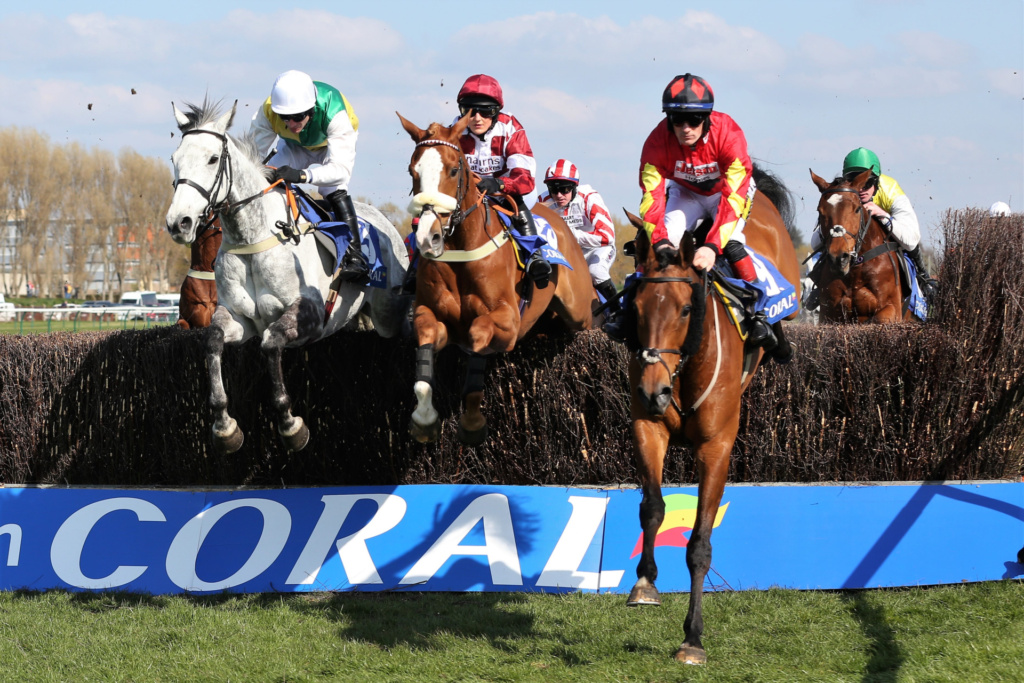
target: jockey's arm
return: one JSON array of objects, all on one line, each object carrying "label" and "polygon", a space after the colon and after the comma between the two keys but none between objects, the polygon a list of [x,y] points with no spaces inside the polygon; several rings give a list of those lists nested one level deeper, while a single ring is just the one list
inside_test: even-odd
[{"label": "jockey's arm", "polygon": [[905,250],[911,251],[919,245],[921,240],[919,222],[907,195],[901,195],[893,201],[892,209],[889,215],[891,220],[890,230],[895,238]]},{"label": "jockey's arm", "polygon": [[[600,194],[592,190],[587,192],[582,196],[584,212],[592,229],[588,230],[574,231],[578,242],[583,246],[593,248],[614,244],[614,226],[609,212]],[[591,189],[587,185],[586,190]]]},{"label": "jockey's arm", "polygon": [[503,179],[506,193],[522,196],[530,194],[535,188],[536,162],[529,142],[525,132],[521,127],[517,127],[506,143],[504,149],[507,172]]},{"label": "jockey's arm", "polygon": [[348,116],[343,110],[332,119],[327,128],[327,152],[319,168],[305,169],[310,184],[321,187],[330,187],[335,186],[347,190],[352,175],[356,154],[358,131],[354,129]]},{"label": "jockey's arm", "polygon": [[277,138],[277,134],[273,129],[271,124],[264,113],[263,108],[259,107],[252,118],[251,129],[257,149],[261,157],[261,161],[267,157],[271,150]]}]

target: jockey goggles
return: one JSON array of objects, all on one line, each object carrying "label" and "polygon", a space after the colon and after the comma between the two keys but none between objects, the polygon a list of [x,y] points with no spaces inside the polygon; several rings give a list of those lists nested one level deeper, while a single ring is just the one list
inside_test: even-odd
[{"label": "jockey goggles", "polygon": [[461,117],[471,113],[479,114],[482,118],[492,119],[496,117],[502,108],[497,105],[470,105],[459,105],[459,110]]},{"label": "jockey goggles", "polygon": [[566,182],[550,182],[545,185],[552,196],[556,194],[571,194],[576,189],[576,185],[574,183]]},{"label": "jockey goggles", "polygon": [[703,124],[708,118],[708,114],[704,113],[682,112],[671,112],[667,114],[670,123],[674,126],[682,126],[684,123],[692,128],[696,128]]},{"label": "jockey goggles", "polygon": [[307,117],[311,115],[312,110],[307,111],[295,114],[277,114],[283,121],[287,122],[289,121],[297,123],[302,121]]}]

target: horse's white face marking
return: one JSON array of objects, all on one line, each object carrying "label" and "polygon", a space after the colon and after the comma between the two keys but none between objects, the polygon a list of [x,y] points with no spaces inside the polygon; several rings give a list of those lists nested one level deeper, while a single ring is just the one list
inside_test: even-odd
[{"label": "horse's white face marking", "polygon": [[843,197],[842,197],[837,193],[833,193],[825,202],[834,207],[839,205],[843,201]]},{"label": "horse's white face marking", "polygon": [[429,148],[421,155],[414,168],[420,179],[420,193],[435,193],[439,192],[440,181],[444,168],[440,153],[437,149]]}]

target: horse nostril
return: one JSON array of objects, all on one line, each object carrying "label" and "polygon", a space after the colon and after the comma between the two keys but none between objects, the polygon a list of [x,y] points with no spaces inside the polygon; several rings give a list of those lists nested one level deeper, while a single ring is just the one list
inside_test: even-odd
[{"label": "horse nostril", "polygon": [[186,231],[190,229],[192,224],[192,219],[189,217],[183,217],[179,222],[180,229],[183,231]]}]

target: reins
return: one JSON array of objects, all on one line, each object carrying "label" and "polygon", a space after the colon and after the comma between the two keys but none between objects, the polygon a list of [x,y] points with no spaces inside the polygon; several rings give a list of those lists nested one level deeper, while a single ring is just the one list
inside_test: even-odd
[{"label": "reins", "polygon": [[[688,349],[692,331],[688,331],[687,337],[679,348],[660,348],[648,347],[639,349],[636,354],[639,362],[645,365],[660,363],[670,375],[669,386],[673,387],[687,361],[700,349]],[[683,411],[677,400],[674,389],[671,395],[672,404],[682,419],[693,415],[710,394],[717,381],[720,372],[722,357],[720,325],[718,319],[718,308],[711,301],[715,316],[716,352],[716,365],[711,381],[704,391],[687,411]],[[704,306],[712,290],[707,286],[709,274],[705,273],[701,282],[695,282],[691,277],[665,276],[643,276],[632,282],[632,287],[638,287],[641,282],[658,283],[680,282],[689,285],[691,289],[691,300],[694,300],[693,293],[703,289]],[[677,355],[679,359],[673,371],[662,357],[664,353]],[[699,323],[703,326],[703,316]],[[624,288],[624,292],[630,288]]]},{"label": "reins", "polygon": [[[433,204],[424,204],[412,222],[413,232],[417,230],[420,221],[425,214],[432,214],[441,226],[442,236],[446,239],[452,236],[456,228],[463,224],[470,215],[484,204],[485,194],[481,194],[468,210],[463,211],[462,205],[468,193],[469,187],[465,165],[465,157],[460,147],[450,141],[437,139],[426,139],[416,143],[415,147],[430,146],[445,146],[455,150],[459,153],[458,178],[455,200],[455,208],[450,212],[438,211]],[[435,257],[423,252],[422,256],[430,260],[451,263],[464,263],[480,260],[501,248],[509,239],[507,232],[503,230],[496,238],[487,231],[490,221],[489,211],[484,210],[484,231],[490,242],[471,250],[459,250],[445,249],[440,256]],[[491,204],[490,208],[502,211],[511,216],[515,214]]]},{"label": "reins", "polygon": [[[297,203],[291,190],[283,180],[279,179],[252,195],[233,202],[228,202],[233,186],[234,172],[228,145],[228,136],[214,131],[197,128],[182,133],[182,137],[194,134],[209,134],[221,140],[222,146],[218,169],[212,186],[209,191],[197,183],[187,178],[179,178],[172,183],[175,191],[180,183],[196,189],[208,204],[201,214],[202,231],[213,223],[215,214],[232,214],[252,202],[262,197],[279,185],[285,190],[285,201],[289,219],[287,223],[280,221],[275,226],[282,231],[259,242],[221,250],[233,254],[254,254],[273,248],[290,240],[298,244],[300,237],[312,229],[300,230],[297,219],[299,214]],[[224,185],[226,177],[227,187],[222,201],[218,202],[216,198]]]}]

